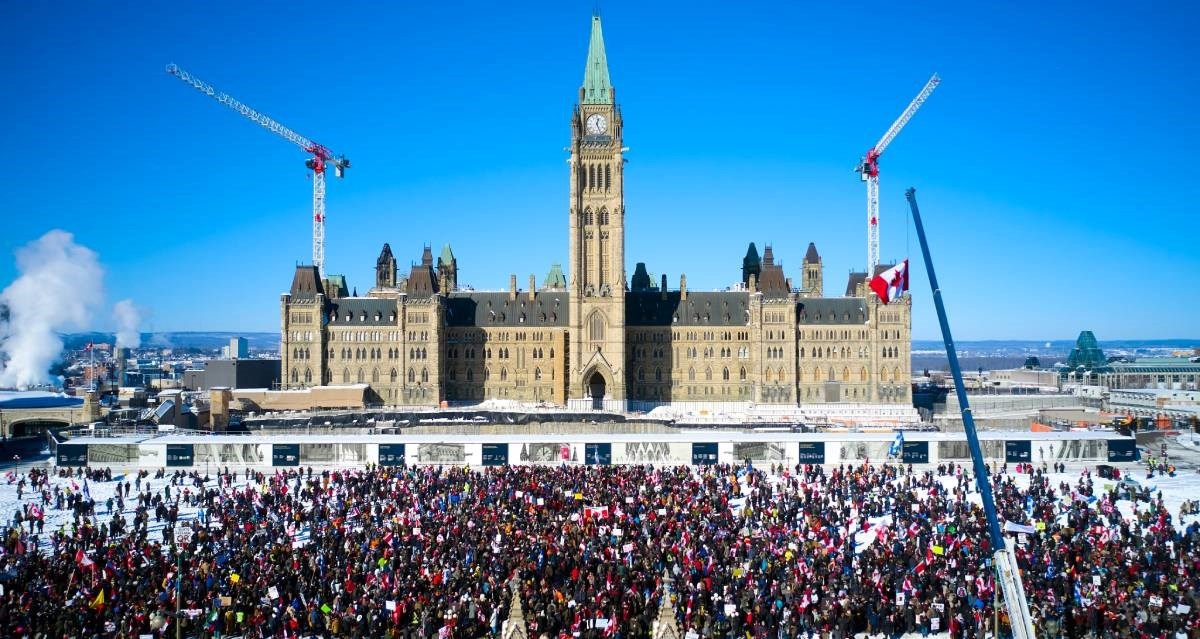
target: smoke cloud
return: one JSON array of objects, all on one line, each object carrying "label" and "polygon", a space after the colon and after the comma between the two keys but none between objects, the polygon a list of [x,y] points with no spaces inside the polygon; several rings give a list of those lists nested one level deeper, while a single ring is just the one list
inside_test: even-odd
[{"label": "smoke cloud", "polygon": [[141,342],[139,328],[142,318],[141,313],[130,298],[115,303],[113,310],[113,318],[116,324],[116,348],[138,348]]},{"label": "smoke cloud", "polygon": [[7,317],[0,326],[0,387],[26,388],[50,382],[49,368],[60,355],[63,345],[59,332],[87,329],[94,309],[103,301],[102,282],[103,270],[94,251],[75,243],[73,235],[61,230],[53,230],[15,251],[19,277],[0,294],[0,304],[8,309]]}]

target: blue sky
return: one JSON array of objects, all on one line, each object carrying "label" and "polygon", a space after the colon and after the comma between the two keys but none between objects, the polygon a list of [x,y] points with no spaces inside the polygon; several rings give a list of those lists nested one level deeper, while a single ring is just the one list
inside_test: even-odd
[{"label": "blue sky", "polygon": [[[628,270],[639,260],[677,286],[682,271],[693,289],[721,288],[736,280],[747,243],[770,244],[796,282],[807,242],[815,241],[824,259],[826,291],[841,294],[847,273],[865,263],[864,188],[851,169],[935,70],[943,84],[885,154],[881,164],[882,256],[913,259],[914,338],[939,337],[915,233],[907,219],[904,188],[916,186],[957,338],[1069,338],[1089,328],[1101,339],[1195,337],[1199,303],[1195,152],[1200,140],[1193,113],[1200,87],[1195,68],[1200,11],[1194,3],[926,3],[842,3],[614,2],[601,3],[610,72],[626,119]],[[6,123],[0,286],[15,278],[14,249],[59,227],[101,254],[108,301],[132,297],[149,315],[144,330],[278,330],[278,303],[297,262],[310,260],[310,190],[301,152],[165,74],[164,65],[175,63],[354,161],[348,177],[328,187],[327,264],[362,292],[373,282],[374,258],[387,240],[405,268],[426,244],[452,243],[464,281],[480,289],[504,289],[512,272],[521,284],[567,258],[567,122],[582,79],[593,2],[537,3],[1,3],[0,30],[10,54],[0,58],[0,115]],[[109,328],[107,309],[97,312],[96,328]]]}]

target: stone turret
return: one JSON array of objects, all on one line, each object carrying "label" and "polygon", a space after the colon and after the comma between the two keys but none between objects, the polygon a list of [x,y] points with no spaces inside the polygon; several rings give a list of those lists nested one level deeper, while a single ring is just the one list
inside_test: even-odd
[{"label": "stone turret", "polygon": [[802,289],[808,297],[823,297],[823,270],[822,261],[814,243],[810,242],[803,261],[802,274]]},{"label": "stone turret", "polygon": [[543,290],[565,290],[567,285],[566,277],[561,268],[560,264],[554,262],[543,283]]},{"label": "stone turret", "polygon": [[397,263],[389,244],[385,243],[377,260],[376,271],[376,287],[383,288],[394,288],[396,285],[397,271]]},{"label": "stone turret", "polygon": [[449,244],[445,244],[437,260],[437,271],[443,294],[458,290],[458,278],[457,261]]},{"label": "stone turret", "polygon": [[752,241],[749,245],[746,255],[743,259],[742,272],[742,282],[748,286],[752,277],[757,280],[761,275],[762,263],[755,244]]},{"label": "stone turret", "polygon": [[523,615],[523,609],[519,594],[519,582],[514,578],[510,585],[512,596],[508,617],[503,623],[501,633],[501,639],[529,639],[526,622]]},{"label": "stone turret", "polygon": [[652,625],[652,636],[656,639],[683,639],[683,634],[678,625],[675,612],[675,606],[672,600],[672,585],[673,581],[668,570],[664,570],[661,597],[657,616]]},{"label": "stone turret", "polygon": [[630,285],[632,291],[647,291],[651,290],[651,279],[644,262],[638,262],[635,267],[635,271],[631,279]]}]

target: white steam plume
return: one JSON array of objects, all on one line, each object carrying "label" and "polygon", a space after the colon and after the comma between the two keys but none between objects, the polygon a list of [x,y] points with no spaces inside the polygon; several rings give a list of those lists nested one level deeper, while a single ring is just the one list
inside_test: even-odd
[{"label": "white steam plume", "polygon": [[63,346],[59,331],[87,329],[94,308],[101,303],[103,296],[102,284],[103,272],[95,252],[74,242],[73,234],[60,230],[53,230],[15,251],[20,276],[0,294],[0,304],[8,310],[7,322],[0,327],[0,387],[25,388],[50,381],[49,368],[60,355]]},{"label": "white steam plume", "polygon": [[126,299],[115,303],[113,310],[113,317],[116,323],[116,348],[134,348],[140,347],[140,336],[139,327],[142,319],[140,310],[136,307],[131,299]]}]

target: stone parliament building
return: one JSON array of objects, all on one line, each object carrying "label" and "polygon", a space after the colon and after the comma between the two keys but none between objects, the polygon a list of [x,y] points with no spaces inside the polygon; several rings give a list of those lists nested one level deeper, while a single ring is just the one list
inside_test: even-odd
[{"label": "stone parliament building", "polygon": [[481,292],[459,289],[457,259],[447,245],[436,259],[427,246],[419,263],[402,278],[390,246],[385,244],[377,260],[375,286],[364,296],[351,295],[342,276],[322,278],[314,266],[297,266],[289,292],[281,296],[282,387],[287,389],[358,384],[368,384],[370,401],[390,405],[467,404],[502,399],[583,409],[638,410],[674,403],[798,406],[823,403],[908,404],[910,400],[911,299],[907,294],[885,307],[869,289],[867,273],[851,273],[843,297],[825,297],[822,259],[811,242],[802,263],[801,286],[794,287],[768,245],[761,254],[751,243],[742,262],[741,284],[724,291],[688,291],[685,275],[672,291],[665,277],[655,283],[642,262],[626,277],[623,120],[609,76],[599,16],[593,17],[584,80],[571,121],[569,259],[565,273],[556,263],[539,287],[531,275],[526,289],[519,289],[514,275],[506,292]]}]

